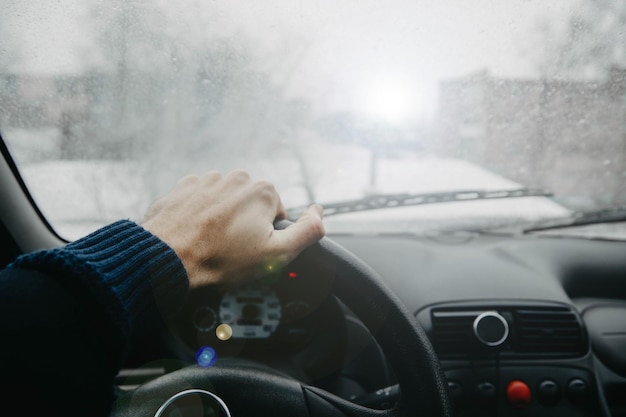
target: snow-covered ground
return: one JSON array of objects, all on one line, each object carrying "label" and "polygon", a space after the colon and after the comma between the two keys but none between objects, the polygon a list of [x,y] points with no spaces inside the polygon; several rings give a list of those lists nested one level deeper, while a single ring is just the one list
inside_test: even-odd
[{"label": "snow-covered ground", "polygon": [[[300,150],[304,166],[288,151],[270,153],[254,160],[246,159],[244,167],[252,173],[253,178],[270,180],[275,184],[287,207],[300,206],[310,203],[305,187],[308,178],[308,185],[315,201],[321,204],[360,198],[369,193],[417,193],[443,191],[516,189],[521,185],[465,161],[454,159],[445,159],[408,152],[390,156],[380,156],[372,162],[372,153],[368,148],[352,145],[311,142]],[[145,163],[95,160],[83,161],[55,160],[22,164],[20,168],[25,180],[42,211],[61,235],[69,239],[75,239],[109,222],[122,218],[140,220],[148,205],[157,195],[166,192],[177,179],[168,173],[168,166],[155,167]],[[532,219],[566,216],[570,211],[545,198],[516,198],[507,200],[477,201],[438,204],[372,211],[330,217],[326,220],[329,231],[344,231],[350,228],[377,227],[392,223],[405,230],[417,227],[437,227],[441,224],[455,220],[480,219],[509,219],[513,218]],[[372,178],[372,166],[376,174]]]},{"label": "snow-covered ground", "polygon": [[149,195],[139,168],[128,163],[109,161],[62,161],[58,160],[29,164],[21,167],[21,173],[36,202],[45,216],[61,236],[70,239],[78,238],[110,222],[124,218],[139,221],[149,203]]}]

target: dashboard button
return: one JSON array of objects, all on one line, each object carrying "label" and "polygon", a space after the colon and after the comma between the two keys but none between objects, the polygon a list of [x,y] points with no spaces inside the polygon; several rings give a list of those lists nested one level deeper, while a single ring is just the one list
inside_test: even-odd
[{"label": "dashboard button", "polygon": [[571,402],[578,404],[584,403],[586,401],[588,393],[588,386],[584,379],[576,378],[571,380],[568,384],[567,391],[567,395]]},{"label": "dashboard button", "polygon": [[448,383],[448,387],[451,398],[456,402],[461,402],[464,398],[464,391],[462,386],[458,383],[454,381],[449,381]]},{"label": "dashboard button", "polygon": [[531,389],[529,387],[525,382],[518,380],[512,380],[508,385],[506,391],[506,396],[508,401],[513,407],[521,409],[526,407],[530,404],[532,397]]},{"label": "dashboard button", "polygon": [[496,388],[494,384],[490,382],[482,382],[477,385],[475,390],[476,394],[476,398],[479,405],[486,406],[491,405],[495,403],[496,397]]},{"label": "dashboard button", "polygon": [[543,405],[547,407],[551,407],[556,405],[559,401],[561,396],[560,387],[555,381],[551,380],[545,380],[540,382],[537,388],[537,397],[539,402]]}]

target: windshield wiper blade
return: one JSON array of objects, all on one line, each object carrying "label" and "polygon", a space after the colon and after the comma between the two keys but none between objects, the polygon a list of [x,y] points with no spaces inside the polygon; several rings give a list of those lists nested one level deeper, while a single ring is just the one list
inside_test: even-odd
[{"label": "windshield wiper blade", "polygon": [[[408,193],[396,194],[378,194],[370,195],[360,199],[334,203],[322,204],[324,211],[324,216],[329,216],[338,214],[381,209],[398,207],[451,202],[471,201],[476,200],[499,199],[526,197],[553,197],[553,193],[544,189],[526,188],[521,188],[517,189],[485,190],[466,190],[412,194]],[[287,218],[292,220],[296,218],[304,211],[306,207],[296,207],[287,210]]]},{"label": "windshield wiper blade", "polygon": [[626,207],[622,207],[618,208],[609,208],[590,211],[579,211],[572,213],[572,215],[566,218],[546,220],[538,224],[523,229],[523,233],[538,232],[545,230],[549,230],[574,226],[582,226],[603,223],[607,223],[622,222],[626,221]]}]

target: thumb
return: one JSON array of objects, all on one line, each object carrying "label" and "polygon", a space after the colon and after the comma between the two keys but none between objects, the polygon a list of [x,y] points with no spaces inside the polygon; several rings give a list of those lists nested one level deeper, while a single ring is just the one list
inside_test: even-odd
[{"label": "thumb", "polygon": [[283,230],[277,230],[273,233],[272,240],[272,244],[281,259],[285,264],[290,262],[304,249],[324,237],[325,231],[322,220],[323,216],[323,208],[319,205],[313,205],[308,207],[296,221]]}]

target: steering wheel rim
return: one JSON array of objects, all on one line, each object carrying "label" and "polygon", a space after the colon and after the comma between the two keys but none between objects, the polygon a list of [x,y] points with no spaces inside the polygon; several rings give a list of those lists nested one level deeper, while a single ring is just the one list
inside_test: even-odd
[{"label": "steering wheel rim", "polygon": [[[186,389],[204,389],[216,393],[227,405],[234,416],[258,415],[293,416],[395,417],[419,415],[424,416],[453,416],[452,406],[445,377],[431,343],[414,316],[371,267],[340,245],[326,237],[304,251],[299,257],[310,257],[318,262],[323,262],[334,277],[333,292],[365,325],[383,350],[398,380],[401,395],[394,407],[386,410],[374,410],[349,402],[319,388],[303,384],[264,365],[237,360],[221,359],[216,366],[205,368],[195,365],[172,372],[147,383],[121,396],[111,413],[116,417],[129,416],[154,416],[158,408],[171,397]],[[278,230],[286,227],[292,222],[282,219],[274,224]]]}]

